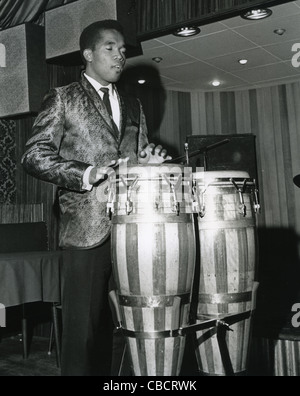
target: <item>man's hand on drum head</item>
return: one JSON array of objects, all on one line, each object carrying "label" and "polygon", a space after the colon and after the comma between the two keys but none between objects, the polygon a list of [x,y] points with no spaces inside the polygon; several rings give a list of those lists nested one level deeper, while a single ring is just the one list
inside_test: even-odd
[{"label": "man's hand on drum head", "polygon": [[165,149],[160,145],[159,145],[155,147],[155,144],[152,143],[148,145],[139,153],[139,157],[138,160],[139,164],[158,164],[162,163],[167,160],[171,160],[172,158],[173,157],[167,155],[167,150]]},{"label": "man's hand on drum head", "polygon": [[93,185],[100,181],[105,179],[106,177],[111,175],[114,171],[114,169],[128,162],[129,158],[130,157],[127,157],[123,159],[113,160],[106,166],[102,167],[94,167],[91,171],[89,177],[89,183]]}]

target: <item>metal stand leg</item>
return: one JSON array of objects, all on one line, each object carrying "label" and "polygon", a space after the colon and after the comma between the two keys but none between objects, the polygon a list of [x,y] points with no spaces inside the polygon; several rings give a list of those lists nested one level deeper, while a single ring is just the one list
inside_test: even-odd
[{"label": "metal stand leg", "polygon": [[118,372],[118,376],[122,376],[122,371],[125,358],[126,350],[126,343],[125,343],[123,351],[122,358],[120,364],[119,370]]},{"label": "metal stand leg", "polygon": [[27,320],[28,319],[24,318],[22,320],[22,335],[23,353],[23,358],[26,359],[28,358],[28,341],[27,324]]},{"label": "metal stand leg", "polygon": [[51,324],[50,333],[49,342],[48,351],[48,355],[51,355],[52,354],[52,350],[53,334],[53,323]]},{"label": "metal stand leg", "polygon": [[[201,336],[202,342],[206,340],[214,335],[217,335],[217,339],[220,352],[226,375],[227,376],[235,376],[228,348],[226,341],[226,331],[233,331],[229,326],[240,321],[245,320],[251,317],[252,310],[236,314],[229,314],[223,318],[209,319],[200,323],[191,325],[185,328],[180,329],[180,335],[184,335],[190,332],[195,332],[207,329],[211,329],[211,331],[205,333],[206,337]],[[196,345],[199,345],[197,337],[196,338]]]},{"label": "metal stand leg", "polygon": [[52,307],[52,311],[53,327],[55,342],[56,353],[57,367],[60,367],[61,357],[61,343],[60,330],[58,318],[57,308],[55,304],[53,304]]},{"label": "metal stand leg", "polygon": [[228,331],[225,325],[219,324],[217,326],[217,338],[220,352],[225,371],[227,377],[228,376],[235,376],[228,348],[226,341],[226,332]]},{"label": "metal stand leg", "polygon": [[22,335],[23,353],[23,358],[26,359],[28,358],[28,334],[27,321],[25,311],[25,304],[23,304],[22,307],[22,315],[23,313],[22,322]]}]

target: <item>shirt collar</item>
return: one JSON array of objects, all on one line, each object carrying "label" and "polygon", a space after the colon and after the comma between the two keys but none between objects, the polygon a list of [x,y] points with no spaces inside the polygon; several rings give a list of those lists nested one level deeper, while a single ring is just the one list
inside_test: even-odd
[{"label": "shirt collar", "polygon": [[115,91],[112,83],[108,84],[110,85],[104,86],[94,79],[86,74],[85,72],[84,75],[91,84],[95,89],[97,92],[102,88],[108,88],[109,90],[109,94],[113,96],[115,95]]}]

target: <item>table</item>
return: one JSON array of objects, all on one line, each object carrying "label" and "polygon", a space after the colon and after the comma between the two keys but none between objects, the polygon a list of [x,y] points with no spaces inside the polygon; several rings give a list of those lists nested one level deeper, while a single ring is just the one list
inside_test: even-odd
[{"label": "table", "polygon": [[19,305],[27,303],[40,301],[47,302],[60,302],[61,281],[60,270],[62,259],[62,255],[61,251],[31,251],[33,252],[4,253],[0,254],[0,303],[7,307]]},{"label": "table", "polygon": [[[60,303],[61,299],[61,279],[60,272],[62,260],[62,251],[31,251],[29,252],[5,253],[0,254],[0,304],[3,304],[6,308],[19,305],[23,305],[24,309],[24,304],[42,301],[43,302]],[[27,322],[24,316],[22,322],[23,346],[23,355],[25,359],[28,355]],[[55,304],[53,304],[52,310],[57,344],[59,345],[57,321]]]}]

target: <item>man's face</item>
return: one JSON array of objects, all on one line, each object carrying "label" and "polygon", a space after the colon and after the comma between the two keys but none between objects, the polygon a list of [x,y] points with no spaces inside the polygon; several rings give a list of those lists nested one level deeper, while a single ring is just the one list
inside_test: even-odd
[{"label": "man's face", "polygon": [[104,86],[118,81],[120,77],[124,67],[126,59],[125,54],[126,49],[123,36],[116,30],[107,29],[102,32],[100,40],[97,43],[94,49],[87,49],[84,51],[84,55],[87,62],[86,73]]}]

